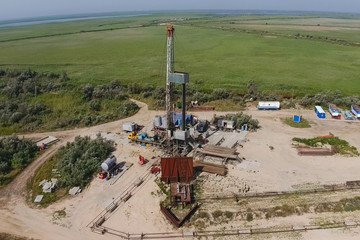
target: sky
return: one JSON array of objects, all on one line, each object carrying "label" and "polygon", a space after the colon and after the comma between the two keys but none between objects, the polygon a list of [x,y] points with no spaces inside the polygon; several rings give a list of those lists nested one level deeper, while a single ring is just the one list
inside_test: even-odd
[{"label": "sky", "polygon": [[85,13],[111,12],[126,11],[159,10],[203,10],[215,9],[238,10],[244,9],[249,10],[278,10],[311,11],[345,12],[360,13],[360,0],[268,0],[175,0],[84,0],[0,0],[0,20],[14,19],[32,17],[59,15]]}]

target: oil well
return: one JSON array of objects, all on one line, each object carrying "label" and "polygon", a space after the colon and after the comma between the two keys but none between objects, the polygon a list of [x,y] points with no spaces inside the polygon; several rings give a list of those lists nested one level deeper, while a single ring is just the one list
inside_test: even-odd
[{"label": "oil well", "polygon": [[[161,181],[170,185],[169,196],[169,200],[165,205],[160,203],[160,210],[171,223],[179,227],[194,213],[199,206],[194,199],[193,187],[192,182],[195,178],[194,171],[203,171],[220,175],[226,175],[227,170],[224,164],[229,160],[239,160],[235,148],[238,143],[238,135],[232,132],[234,129],[233,122],[224,120],[216,120],[218,126],[216,128],[222,129],[221,133],[215,133],[218,131],[213,131],[213,137],[208,140],[205,137],[205,147],[198,148],[198,140],[195,134],[195,128],[187,126],[191,119],[186,113],[186,85],[189,81],[189,73],[175,71],[174,66],[174,25],[168,25],[166,29],[167,31],[167,47],[166,90],[166,125],[162,124],[163,128],[162,131],[166,138],[165,145],[165,156],[161,158]],[[173,91],[176,84],[181,84],[181,113],[175,112]],[[210,163],[203,161],[206,155],[215,158],[220,158],[219,164]],[[171,210],[178,209],[179,204],[183,206],[184,211],[176,214]],[[199,154],[201,161],[194,162],[195,157],[199,158]],[[160,123],[155,124],[157,118],[155,118],[154,127]]]},{"label": "oil well", "polygon": [[[148,136],[146,132],[141,132],[144,126],[133,123],[123,124],[123,131],[127,132],[129,141],[144,146],[155,146],[161,148],[163,154],[160,160],[155,160],[147,170],[117,198],[89,224],[92,230],[103,234],[110,230],[102,225],[109,219],[117,208],[133,197],[137,188],[150,179],[152,175],[161,172],[160,182],[168,190],[167,198],[160,205],[160,210],[164,215],[174,226],[179,227],[200,207],[194,196],[194,189],[193,184],[198,172],[205,172],[222,176],[227,174],[226,161],[240,161],[235,148],[245,139],[247,131],[237,132],[233,122],[220,117],[214,117],[211,125],[206,121],[195,123],[192,114],[186,114],[186,86],[189,82],[189,73],[174,71],[174,25],[168,25],[166,29],[167,42],[166,69],[165,107],[166,111],[165,115],[155,117],[153,126],[154,136]],[[175,106],[175,96],[174,91],[177,84],[181,84],[181,113]],[[113,164],[110,160],[104,163],[104,170],[110,169]],[[146,165],[146,161],[139,155],[141,165]],[[125,165],[125,170],[129,168]]]}]

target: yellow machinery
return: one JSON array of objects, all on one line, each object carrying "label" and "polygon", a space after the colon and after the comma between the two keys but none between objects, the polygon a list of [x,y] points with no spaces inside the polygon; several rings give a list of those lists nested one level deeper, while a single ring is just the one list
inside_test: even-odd
[{"label": "yellow machinery", "polygon": [[132,131],[130,134],[129,132],[128,139],[136,139],[137,137],[137,133],[135,131]]}]

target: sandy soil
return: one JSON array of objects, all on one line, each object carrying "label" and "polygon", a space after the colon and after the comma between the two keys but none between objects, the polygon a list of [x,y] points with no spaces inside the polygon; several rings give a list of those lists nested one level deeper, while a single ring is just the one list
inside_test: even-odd
[{"label": "sandy soil", "polygon": [[[0,191],[0,231],[40,239],[119,239],[110,235],[103,236],[92,233],[87,226],[111,201],[117,197],[141,175],[147,171],[147,167],[137,164],[139,152],[152,161],[157,160],[162,153],[154,148],[129,144],[125,133],[121,132],[122,123],[133,121],[145,126],[145,131],[149,132],[155,115],[161,114],[161,112],[149,111],[146,105],[138,102],[141,108],[137,114],[129,118],[88,128],[56,132],[25,135],[34,139],[50,135],[60,138],[60,142],[53,146],[44,154],[30,165],[10,184]],[[283,190],[292,190],[315,186],[320,184],[341,183],[347,180],[359,180],[360,159],[355,157],[332,156],[328,157],[300,157],[291,145],[291,138],[296,137],[313,137],[326,134],[330,132],[346,140],[352,145],[360,149],[360,142],[358,138],[360,127],[360,122],[352,123],[328,119],[324,120],[318,120],[312,110],[257,111],[254,107],[245,111],[260,121],[261,129],[247,135],[248,140],[238,150],[241,156],[252,163],[248,169],[241,168],[235,164],[229,164],[229,176],[220,180],[210,179],[208,183],[208,192],[216,190],[216,185],[226,193],[237,192],[245,183],[250,186],[252,192]],[[26,182],[34,174],[35,170],[61,146],[72,140],[78,135],[95,135],[100,132],[105,137],[114,140],[117,144],[115,155],[119,161],[131,162],[135,164],[113,185],[103,180],[95,179],[82,193],[75,197],[68,197],[44,209],[28,205],[25,200]],[[110,219],[103,224],[105,226],[131,233],[175,231],[159,211],[159,203],[162,198],[157,192],[158,188],[154,182],[155,177],[151,176],[136,192],[132,198],[114,212]],[[350,230],[326,230],[303,233],[297,233],[293,236],[269,235],[269,239],[285,239],[293,237],[297,239],[358,239],[359,229]],[[321,216],[313,214],[306,215],[255,221],[251,223],[255,226],[301,225],[311,223]],[[283,124],[281,118],[290,117],[296,113],[311,121],[312,129],[295,129]],[[329,214],[325,217],[340,219],[360,220],[357,214]],[[203,119],[211,119],[215,112],[199,112],[194,114]],[[54,211],[65,209],[67,217],[59,219],[53,218]],[[250,224],[245,222],[234,222],[224,227],[237,227]],[[228,237],[227,239],[240,239]],[[273,151],[268,147],[273,146]]]}]

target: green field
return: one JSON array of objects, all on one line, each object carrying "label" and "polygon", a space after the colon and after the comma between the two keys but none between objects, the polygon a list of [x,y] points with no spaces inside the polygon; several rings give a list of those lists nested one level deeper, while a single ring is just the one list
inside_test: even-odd
[{"label": "green field", "polygon": [[[158,15],[138,17],[104,19],[4,28],[0,29],[0,68],[14,67],[23,69],[29,67],[33,70],[58,72],[65,70],[76,85],[87,83],[99,84],[117,79],[125,83],[135,82],[159,85],[164,83],[166,30],[162,23],[176,23],[175,50],[176,70],[190,72],[191,84],[198,89],[209,91],[214,88],[224,88],[234,91],[244,91],[247,82],[252,79],[257,82],[261,90],[272,91],[293,91],[297,94],[314,93],[327,89],[340,90],[345,94],[357,94],[360,90],[359,80],[360,54],[359,42],[360,18],[354,15],[351,19],[339,18],[300,16],[236,16],[184,15],[178,14],[174,16]],[[328,42],[317,39],[294,39],[297,33],[331,39],[336,38],[344,40],[348,44]],[[307,27],[312,26],[316,29],[300,30]],[[331,31],[326,28],[334,27]]]},{"label": "green field", "polygon": [[[217,88],[227,89],[234,96],[244,96],[247,84],[251,80],[256,82],[262,94],[270,94],[298,99],[307,94],[313,94],[327,90],[338,90],[345,96],[358,95],[360,91],[359,77],[360,61],[360,15],[307,16],[265,15],[233,15],[185,14],[177,13],[170,15],[162,14],[145,16],[88,20],[60,23],[53,23],[25,26],[0,28],[0,69],[29,69],[41,73],[53,72],[59,74],[65,71],[70,79],[60,91],[47,93],[24,100],[30,103],[40,101],[52,109],[52,113],[41,117],[42,124],[52,122],[45,127],[42,125],[32,128],[9,124],[0,126],[0,134],[8,134],[18,131],[26,131],[39,129],[55,129],[87,124],[86,116],[96,116],[97,112],[89,111],[87,101],[82,98],[82,85],[87,84],[94,86],[108,84],[114,80],[119,80],[123,87],[130,83],[137,83],[141,85],[163,86],[165,82],[166,54],[166,34],[165,25],[171,23],[175,25],[175,70],[190,73],[190,89],[208,93]],[[119,105],[115,100],[101,100],[101,112],[108,114]],[[103,120],[91,121],[90,125],[115,118],[106,116]],[[3,89],[7,80],[1,80],[0,84]],[[0,92],[0,101],[4,98]]]}]

